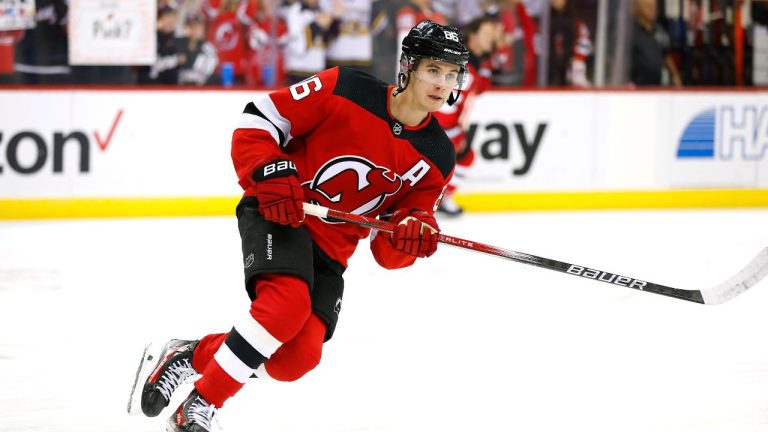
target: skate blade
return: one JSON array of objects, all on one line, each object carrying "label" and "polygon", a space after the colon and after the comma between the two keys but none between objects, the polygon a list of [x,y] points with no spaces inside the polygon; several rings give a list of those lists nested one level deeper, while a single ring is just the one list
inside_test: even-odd
[{"label": "skate blade", "polygon": [[154,369],[159,360],[159,355],[153,352],[153,343],[149,343],[144,349],[140,363],[136,373],[127,407],[127,410],[130,415],[138,415],[141,411],[141,397],[145,381],[148,377],[149,373]]}]

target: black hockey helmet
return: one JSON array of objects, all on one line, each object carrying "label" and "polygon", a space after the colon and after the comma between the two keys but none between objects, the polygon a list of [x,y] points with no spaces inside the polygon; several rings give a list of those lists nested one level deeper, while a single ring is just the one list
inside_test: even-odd
[{"label": "black hockey helmet", "polygon": [[[461,31],[455,27],[441,25],[425,19],[412,28],[402,42],[402,54],[400,60],[400,67],[398,75],[398,92],[402,91],[407,87],[411,72],[417,68],[419,61],[423,58],[427,58],[457,65],[460,69],[457,88],[459,93],[466,80],[466,66],[469,56],[469,52],[467,48]],[[447,102],[452,105],[459,97],[452,94]]]}]

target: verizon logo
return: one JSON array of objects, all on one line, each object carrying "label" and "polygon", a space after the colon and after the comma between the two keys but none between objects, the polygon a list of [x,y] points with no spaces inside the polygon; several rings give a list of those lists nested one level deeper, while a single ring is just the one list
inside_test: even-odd
[{"label": "verizon logo", "polygon": [[96,130],[90,134],[83,130],[54,131],[51,137],[47,139],[39,131],[29,130],[23,130],[9,135],[0,129],[0,175],[9,171],[25,175],[31,175],[42,171],[51,159],[52,162],[51,171],[55,173],[62,173],[66,165],[65,154],[69,157],[79,156],[79,162],[75,165],[80,173],[88,173],[91,169],[91,157],[92,142],[95,142],[97,148],[103,153],[107,150],[119,125],[124,110],[119,109],[105,135]]}]

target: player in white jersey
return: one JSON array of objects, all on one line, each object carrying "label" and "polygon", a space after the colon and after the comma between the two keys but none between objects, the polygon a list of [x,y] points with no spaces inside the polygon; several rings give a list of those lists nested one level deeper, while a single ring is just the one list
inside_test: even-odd
[{"label": "player in white jersey", "polygon": [[284,54],[287,84],[295,84],[326,69],[326,46],[338,30],[339,19],[326,12],[319,10],[319,0],[300,0],[283,9],[283,16],[287,26],[289,37],[289,41],[284,50]]},{"label": "player in white jersey", "polygon": [[344,66],[358,68],[370,72],[373,59],[373,37],[382,31],[388,24],[388,19],[378,0],[320,0],[320,9],[330,13],[336,8],[341,8],[342,12],[339,34],[328,46],[326,56],[328,66]]}]

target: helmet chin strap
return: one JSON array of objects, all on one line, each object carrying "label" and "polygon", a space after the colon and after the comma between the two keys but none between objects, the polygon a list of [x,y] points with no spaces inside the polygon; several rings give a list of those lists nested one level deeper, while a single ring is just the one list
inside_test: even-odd
[{"label": "helmet chin strap", "polygon": [[459,88],[456,92],[455,97],[453,92],[451,92],[447,100],[448,105],[451,106],[457,101],[460,96],[461,92],[461,91]]},{"label": "helmet chin strap", "polygon": [[392,97],[395,97],[405,90],[408,85],[410,76],[406,77],[406,74],[402,73],[398,73],[398,86],[394,92]]}]

